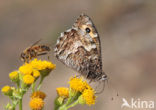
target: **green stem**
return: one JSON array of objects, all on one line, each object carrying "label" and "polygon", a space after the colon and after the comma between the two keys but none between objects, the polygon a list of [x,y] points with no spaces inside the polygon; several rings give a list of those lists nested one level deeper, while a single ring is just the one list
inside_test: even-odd
[{"label": "green stem", "polygon": [[36,83],[34,82],[32,85],[32,92],[35,92],[35,87]]},{"label": "green stem", "polygon": [[21,94],[21,98],[19,100],[19,110],[20,110],[24,109],[22,107],[23,101],[23,97],[26,91],[22,91]]},{"label": "green stem", "polygon": [[20,81],[17,81],[17,89],[19,90],[20,85]]},{"label": "green stem", "polygon": [[15,110],[15,107],[13,107],[13,110]]},{"label": "green stem", "polygon": [[23,96],[19,101],[19,110],[22,110],[22,102]]},{"label": "green stem", "polygon": [[[12,102],[12,110],[15,110],[17,103],[15,105],[14,100],[14,99],[15,98],[11,97],[10,98]],[[7,110],[7,109],[6,108],[6,110]]]},{"label": "green stem", "polygon": [[[77,106],[75,105],[79,104],[79,101],[77,99],[75,102],[67,106],[67,103],[63,105],[58,109],[61,110],[67,110],[72,107]],[[71,101],[72,100],[68,101],[71,102]],[[69,103],[68,102],[68,104],[69,104]]]},{"label": "green stem", "polygon": [[77,99],[75,102],[70,105],[66,107],[68,109],[77,105],[79,102]]},{"label": "green stem", "polygon": [[70,96],[65,104],[65,106],[70,105],[68,104],[72,103],[72,99],[74,98],[71,97]]},{"label": "green stem", "polygon": [[77,100],[80,94],[79,93],[75,93],[75,96],[70,96],[67,101],[65,105],[66,106],[70,105],[72,103]]},{"label": "green stem", "polygon": [[42,84],[44,77],[42,76],[38,86],[37,89],[38,90],[39,90]]},{"label": "green stem", "polygon": [[58,110],[67,110],[67,107],[64,105],[61,106],[61,108],[60,106]]}]

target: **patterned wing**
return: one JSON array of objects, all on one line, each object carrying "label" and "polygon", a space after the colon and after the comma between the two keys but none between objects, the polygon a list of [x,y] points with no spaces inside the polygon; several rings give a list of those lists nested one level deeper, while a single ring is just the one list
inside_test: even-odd
[{"label": "patterned wing", "polygon": [[62,35],[58,38],[55,49],[55,55],[57,58],[59,60],[69,67],[72,68],[88,78],[89,79],[96,79],[102,75],[103,74],[102,69],[101,50],[100,43],[100,39],[95,27],[93,23],[90,18],[86,15],[82,14],[83,15],[80,15],[72,27],[72,28],[63,33],[60,34]]}]

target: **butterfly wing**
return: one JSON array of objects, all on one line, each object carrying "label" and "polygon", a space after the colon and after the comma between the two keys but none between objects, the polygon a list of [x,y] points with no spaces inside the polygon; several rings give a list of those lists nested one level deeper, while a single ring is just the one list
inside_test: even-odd
[{"label": "butterfly wing", "polygon": [[80,15],[72,27],[72,28],[63,33],[60,34],[62,35],[58,38],[55,49],[55,55],[57,58],[59,60],[69,67],[70,67],[79,72],[83,75],[87,77],[89,79],[96,79],[96,78],[101,76],[102,72],[102,68],[101,51],[100,39],[95,27],[93,23],[90,18],[86,15],[82,14],[83,15]]}]

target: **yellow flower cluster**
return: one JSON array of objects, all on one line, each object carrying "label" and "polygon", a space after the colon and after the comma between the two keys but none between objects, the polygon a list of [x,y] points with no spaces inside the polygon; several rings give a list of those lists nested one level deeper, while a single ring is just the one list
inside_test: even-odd
[{"label": "yellow flower cluster", "polygon": [[87,85],[86,81],[83,81],[82,76],[81,78],[73,77],[72,77],[69,82],[70,86],[70,88],[76,91],[81,92],[85,89]]},{"label": "yellow flower cluster", "polygon": [[32,93],[30,102],[29,103],[29,104],[31,108],[31,109],[36,110],[42,110],[42,109],[44,106],[44,101],[43,101],[46,96],[46,94],[45,93],[40,91],[35,91],[37,92]]},{"label": "yellow flower cluster", "polygon": [[52,64],[51,62],[38,60],[36,59],[35,59],[29,63],[33,66],[32,67],[38,70],[42,70],[47,69],[52,70],[56,68],[56,65]]},{"label": "yellow flower cluster", "polygon": [[69,96],[69,89],[64,87],[61,87],[56,89],[58,95],[64,98],[68,98]]},{"label": "yellow flower cluster", "polygon": [[25,63],[24,65],[20,66],[19,70],[23,75],[27,75],[30,74],[28,75],[32,74],[32,71],[33,69],[31,64]]},{"label": "yellow flower cluster", "polygon": [[9,86],[4,86],[1,91],[4,93],[6,93],[11,90],[11,87]]},{"label": "yellow flower cluster", "polygon": [[65,98],[73,99],[73,98],[75,99],[76,98],[78,103],[81,104],[86,104],[90,106],[91,105],[95,104],[96,98],[94,89],[92,89],[90,85],[81,77],[80,78],[76,77],[71,77],[69,81],[69,85],[70,87],[68,91],[68,88],[61,87],[56,89],[58,94],[58,96]]},{"label": "yellow flower cluster", "polygon": [[[16,109],[16,106],[19,105],[19,110],[22,110],[22,100],[25,93],[26,95],[26,91],[27,93],[30,87],[31,87],[33,93],[32,93],[30,102],[29,103],[30,106],[32,110],[42,110],[44,106],[44,100],[46,96],[47,95],[43,92],[39,91],[45,77],[48,76],[51,71],[56,68],[56,65],[48,61],[43,60],[39,60],[35,59],[29,62],[30,63],[25,63],[21,66],[19,68],[17,71],[14,71],[9,74],[9,78],[12,79],[10,80],[16,84],[16,87],[4,86],[1,90],[2,93],[10,98],[12,102],[11,105],[9,102],[5,107],[5,109],[10,110]],[[37,84],[36,82],[39,80],[39,81]]]},{"label": "yellow flower cluster", "polygon": [[12,94],[12,88],[10,86],[6,85],[7,86],[4,86],[1,90],[2,93],[9,96]]},{"label": "yellow flower cluster", "polygon": [[95,93],[93,89],[85,89],[82,94],[82,96],[84,99],[86,103],[86,104],[90,105],[95,104],[96,96],[95,98]]},{"label": "yellow flower cluster", "polygon": [[23,82],[28,85],[31,85],[35,80],[37,78],[40,76],[40,72],[41,70],[45,70],[45,71],[41,73],[44,73],[44,76],[48,75],[51,71],[52,70],[56,68],[56,64],[55,66],[53,63],[46,61],[44,61],[35,59],[33,60],[29,63],[26,63],[19,68],[20,73],[23,75]]},{"label": "yellow flower cluster", "polygon": [[95,96],[95,92],[94,91],[89,84],[85,81],[84,81],[82,77],[78,78],[76,77],[72,77],[69,82],[70,86],[71,89],[75,91],[83,93],[82,94],[82,95],[81,101],[85,102],[88,106],[89,105],[95,104],[96,97]]},{"label": "yellow flower cluster", "polygon": [[40,72],[39,71],[34,69],[33,71],[33,75],[36,79],[37,78],[40,76]]},{"label": "yellow flower cluster", "polygon": [[14,80],[18,79],[18,72],[16,71],[14,71],[9,74],[9,78],[12,80]]},{"label": "yellow flower cluster", "polygon": [[23,78],[23,82],[28,85],[30,85],[34,82],[35,78],[31,75],[27,74],[29,75],[24,75]]},{"label": "yellow flower cluster", "polygon": [[37,98],[33,98],[31,99],[29,104],[32,110],[42,110],[42,109],[44,105],[44,101],[40,98],[36,97]]},{"label": "yellow flower cluster", "polygon": [[36,98],[37,97],[43,99],[45,99],[46,95],[44,92],[40,91],[35,91],[37,92],[32,93],[31,98]]}]

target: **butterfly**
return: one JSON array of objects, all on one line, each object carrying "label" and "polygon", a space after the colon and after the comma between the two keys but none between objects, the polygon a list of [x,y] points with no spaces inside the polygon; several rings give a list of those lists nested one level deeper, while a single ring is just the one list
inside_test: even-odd
[{"label": "butterfly", "polygon": [[57,59],[67,66],[77,71],[78,72],[87,79],[91,80],[92,81],[104,81],[107,79],[107,75],[105,73],[102,68],[101,47],[100,38],[98,33],[90,17],[85,14],[81,14],[73,25],[71,29],[66,30],[66,31],[61,33],[60,37],[58,39],[54,49],[54,53]]}]

